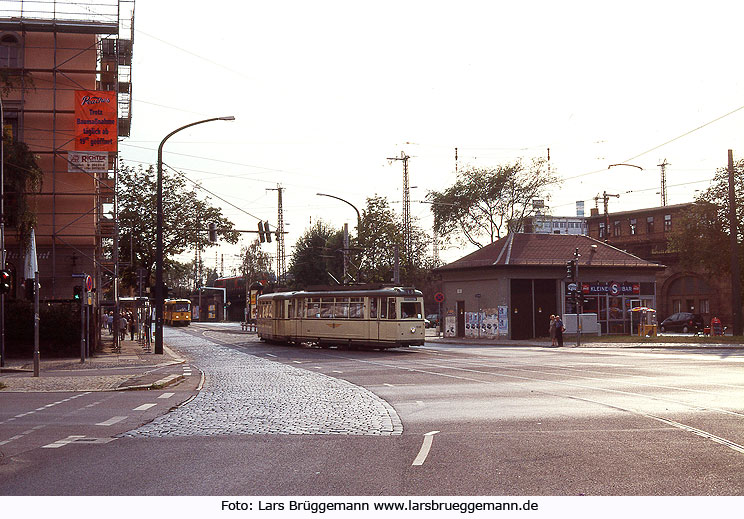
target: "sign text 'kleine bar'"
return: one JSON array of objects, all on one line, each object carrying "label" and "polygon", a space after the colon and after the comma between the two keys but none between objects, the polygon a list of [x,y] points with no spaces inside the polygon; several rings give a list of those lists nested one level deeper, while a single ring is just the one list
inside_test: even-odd
[{"label": "sign text 'kleine bar'", "polygon": [[582,283],[582,293],[589,295],[601,295],[608,294],[613,296],[618,295],[635,295],[640,294],[640,283],[622,282],[610,282],[608,283]]},{"label": "sign text 'kleine bar'", "polygon": [[75,151],[117,151],[117,126],[118,122],[117,109],[117,99],[116,92],[110,91],[100,91],[78,90],[75,94]]}]

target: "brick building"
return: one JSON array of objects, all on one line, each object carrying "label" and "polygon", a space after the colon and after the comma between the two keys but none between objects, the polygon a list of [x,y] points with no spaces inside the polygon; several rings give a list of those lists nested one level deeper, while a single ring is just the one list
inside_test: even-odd
[{"label": "brick building", "polygon": [[732,321],[731,300],[731,291],[728,276],[716,276],[702,271],[685,269],[681,266],[679,254],[669,248],[669,237],[677,228],[681,216],[692,207],[692,203],[681,204],[604,214],[600,214],[598,209],[592,209],[588,221],[588,235],[594,238],[647,260],[665,265],[667,268],[656,273],[658,318],[661,320],[679,311],[687,311],[701,314],[707,323],[714,316],[719,317],[725,326],[731,326]]},{"label": "brick building", "polygon": [[[46,300],[72,300],[74,285],[81,285],[81,279],[74,276],[84,273],[93,277],[95,287],[111,292],[116,270],[112,253],[116,239],[114,186],[118,138],[129,136],[131,111],[130,94],[131,56],[134,0],[102,0],[93,4],[56,0],[48,3],[5,1],[0,6],[0,68],[4,81],[2,96],[4,127],[14,139],[27,145],[43,171],[43,182],[40,192],[31,194],[29,203],[38,216],[35,230],[41,299]],[[96,107],[90,108],[91,122],[110,125],[101,135],[90,129],[90,151],[81,151],[78,141],[81,125],[79,113],[80,98],[97,99],[102,92],[107,92],[112,117],[107,119],[96,114],[103,113]],[[25,247],[19,243],[12,221],[6,218],[5,241],[7,267],[15,274],[15,284],[9,297],[21,297],[24,274]],[[99,151],[96,143],[108,142],[107,151]],[[96,159],[95,167],[88,162],[94,155]],[[6,192],[6,202],[13,196]]]}]

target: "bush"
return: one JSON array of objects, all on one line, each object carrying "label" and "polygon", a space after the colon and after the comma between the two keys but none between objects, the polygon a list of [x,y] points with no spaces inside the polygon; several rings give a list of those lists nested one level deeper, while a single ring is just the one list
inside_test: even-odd
[{"label": "bush", "polygon": [[[80,351],[80,304],[71,302],[45,302],[40,304],[39,346],[41,354],[53,357],[62,357],[73,356]],[[10,357],[33,357],[34,343],[34,316],[33,305],[30,301],[6,298],[5,307],[5,321],[6,355]]]}]

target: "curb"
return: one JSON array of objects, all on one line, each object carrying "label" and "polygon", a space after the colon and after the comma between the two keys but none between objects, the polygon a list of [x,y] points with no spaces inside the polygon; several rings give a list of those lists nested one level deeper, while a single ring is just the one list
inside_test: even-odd
[{"label": "curb", "polygon": [[162,389],[166,387],[181,381],[185,378],[183,374],[173,374],[151,383],[134,386],[128,386],[116,388],[116,391],[125,391],[148,390]]}]

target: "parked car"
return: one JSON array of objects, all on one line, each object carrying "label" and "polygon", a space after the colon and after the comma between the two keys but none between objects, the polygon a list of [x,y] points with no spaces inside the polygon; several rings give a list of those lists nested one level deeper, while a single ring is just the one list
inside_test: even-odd
[{"label": "parked car", "polygon": [[430,314],[426,316],[425,326],[428,328],[433,328],[439,325],[439,315],[437,314]]},{"label": "parked car", "polygon": [[700,314],[695,314],[688,312],[679,312],[672,315],[661,322],[659,329],[661,332],[672,331],[680,331],[684,333],[695,332],[702,330],[705,328],[704,320]]}]

